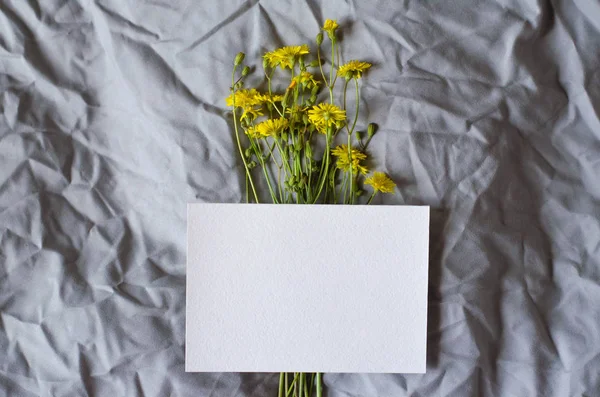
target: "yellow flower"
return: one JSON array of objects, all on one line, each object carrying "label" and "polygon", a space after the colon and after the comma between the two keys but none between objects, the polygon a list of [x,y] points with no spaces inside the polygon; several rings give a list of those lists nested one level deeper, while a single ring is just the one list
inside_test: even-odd
[{"label": "yellow flower", "polygon": [[333,37],[335,32],[339,26],[336,20],[327,19],[324,24],[324,25],[322,29],[328,33],[329,37],[333,40]]},{"label": "yellow flower", "polygon": [[235,106],[238,107],[244,108],[258,105],[262,103],[261,94],[255,89],[239,89],[234,93],[230,94],[226,99],[226,104],[229,106],[233,106],[235,95]]},{"label": "yellow flower", "polygon": [[367,155],[357,149],[352,148],[351,153],[351,162],[349,160],[349,153],[347,145],[343,144],[333,149],[331,153],[337,158],[336,167],[344,171],[350,171],[350,164],[351,164],[353,173],[360,173],[364,175],[368,173],[368,169],[364,166],[359,163],[366,159]]},{"label": "yellow flower", "polygon": [[326,134],[328,128],[333,127],[341,128],[344,124],[346,119],[346,112],[343,110],[332,104],[322,103],[312,107],[308,112],[308,116],[310,121],[317,129],[321,133]]},{"label": "yellow flower", "polygon": [[263,115],[262,109],[262,105],[269,102],[281,101],[283,97],[280,95],[276,95],[262,94],[255,89],[240,89],[233,93],[226,98],[226,102],[228,106],[233,106],[234,98],[235,97],[235,107],[244,109],[239,119],[246,119],[249,121],[253,121],[258,117]]},{"label": "yellow flower", "polygon": [[387,193],[393,193],[394,189],[396,185],[387,175],[381,172],[374,172],[373,175],[365,180],[365,184],[371,185],[376,192]]},{"label": "yellow flower", "polygon": [[289,46],[283,47],[267,53],[263,56],[271,68],[273,68],[280,65],[282,69],[288,68],[292,69],[295,63],[300,56],[305,55],[309,53],[309,49],[308,45],[304,44],[299,46]]},{"label": "yellow flower", "polygon": [[250,107],[251,106],[243,108],[243,112],[241,116],[239,117],[242,119],[249,119],[247,120],[252,121],[254,120],[258,117],[263,115],[262,111],[258,108]]},{"label": "yellow flower", "polygon": [[338,68],[338,74],[348,80],[352,78],[361,78],[363,72],[370,68],[372,64],[356,60],[352,60]]},{"label": "yellow flower", "polygon": [[252,126],[245,130],[246,135],[251,138],[256,139],[257,139],[261,138],[260,133],[257,131],[256,126]]},{"label": "yellow flower", "polygon": [[284,118],[280,118],[276,119],[270,119],[262,122],[255,126],[256,130],[261,137],[275,136],[280,133],[283,129],[287,127],[288,121]]},{"label": "yellow flower", "polygon": [[269,103],[280,102],[284,99],[282,95],[270,95],[267,93],[265,94],[260,94],[259,96],[260,102],[264,104]]},{"label": "yellow flower", "polygon": [[314,75],[309,72],[304,71],[295,77],[294,77],[293,81],[306,87],[310,89],[318,85],[320,83],[319,82],[315,80]]}]

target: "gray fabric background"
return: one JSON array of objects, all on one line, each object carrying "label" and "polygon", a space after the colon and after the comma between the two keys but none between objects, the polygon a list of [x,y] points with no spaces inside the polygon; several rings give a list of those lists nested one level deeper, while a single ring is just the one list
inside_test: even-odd
[{"label": "gray fabric background", "polygon": [[427,373],[423,375],[327,374],[324,379],[330,396],[600,396],[600,3],[595,0],[555,1],[341,1],[320,2],[151,0],[1,0],[0,9],[0,396],[267,396],[276,393],[276,374],[185,374],[184,369],[185,249],[186,201],[242,202],[243,178],[224,104],[233,56],[243,49],[249,63],[260,65],[262,52],[280,45],[312,42],[324,18],[338,18],[343,34],[343,60],[366,59],[375,65],[362,83],[362,100],[368,102],[360,122],[377,121],[381,128],[371,147],[380,167],[397,181],[400,192],[383,203],[432,205],[432,214]]}]

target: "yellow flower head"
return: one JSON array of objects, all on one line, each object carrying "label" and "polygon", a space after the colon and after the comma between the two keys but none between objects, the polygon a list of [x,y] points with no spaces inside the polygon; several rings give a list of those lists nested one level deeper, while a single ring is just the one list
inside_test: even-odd
[{"label": "yellow flower head", "polygon": [[282,95],[278,95],[272,94],[274,95],[270,95],[267,93],[265,94],[259,94],[259,99],[261,103],[262,104],[278,102],[280,102],[284,99]]},{"label": "yellow flower head", "polygon": [[240,118],[241,119],[247,119],[248,121],[252,121],[256,119],[258,117],[263,115],[263,113],[260,108],[249,107],[245,107]]},{"label": "yellow flower head", "polygon": [[235,98],[235,104],[236,108],[242,108],[243,112],[240,119],[246,119],[249,121],[253,121],[259,116],[263,115],[261,108],[264,101],[265,95],[260,94],[256,89],[240,89],[229,95],[226,99],[227,106],[233,106]]},{"label": "yellow flower head", "polygon": [[239,89],[234,93],[230,94],[226,99],[227,106],[233,106],[235,96],[235,106],[238,107],[245,108],[253,106],[260,105],[262,101],[262,95],[255,89]]},{"label": "yellow flower head", "polygon": [[277,119],[270,119],[262,122],[255,126],[257,132],[261,137],[265,137],[274,136],[282,132],[282,130],[286,128],[289,122],[284,118],[279,118]]},{"label": "yellow flower head", "polygon": [[396,185],[387,175],[381,172],[374,172],[373,175],[365,180],[365,184],[371,185],[376,192],[387,193],[393,193],[394,189]]},{"label": "yellow flower head", "polygon": [[312,107],[308,112],[308,116],[310,121],[317,129],[321,133],[326,134],[328,128],[333,127],[340,128],[345,124],[346,118],[346,112],[343,110],[332,104],[326,103],[322,103]]},{"label": "yellow flower head", "polygon": [[344,171],[349,171],[351,165],[353,173],[360,173],[364,175],[368,173],[368,169],[364,166],[359,163],[366,159],[367,155],[357,149],[352,148],[351,153],[351,161],[349,161],[349,151],[347,145],[343,144],[333,149],[331,153],[337,158],[336,167]]},{"label": "yellow flower head", "polygon": [[323,28],[322,29],[327,32],[328,36],[333,40],[334,35],[339,26],[336,20],[327,19],[324,24]]},{"label": "yellow flower head", "polygon": [[305,72],[302,72],[293,79],[294,82],[310,89],[311,89],[319,84],[319,82],[315,80],[314,75],[309,72],[303,71]]},{"label": "yellow flower head", "polygon": [[248,137],[255,139],[257,139],[261,138],[260,134],[256,128],[256,126],[252,126],[250,127],[244,131]]},{"label": "yellow flower head", "polygon": [[294,65],[300,56],[305,55],[309,53],[309,49],[308,45],[304,44],[299,46],[288,46],[277,49],[267,53],[262,57],[267,61],[268,65],[272,68],[279,66],[283,69],[288,68],[292,69]]},{"label": "yellow flower head", "polygon": [[372,64],[356,60],[352,60],[338,68],[338,75],[342,76],[347,80],[354,78],[358,79],[361,78],[363,72],[370,68]]}]

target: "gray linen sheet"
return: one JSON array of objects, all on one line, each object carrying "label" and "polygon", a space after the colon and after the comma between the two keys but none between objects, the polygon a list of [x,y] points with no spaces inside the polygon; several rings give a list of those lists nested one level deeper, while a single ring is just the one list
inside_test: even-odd
[{"label": "gray linen sheet", "polygon": [[362,125],[373,120],[381,127],[371,146],[378,168],[388,172],[400,186],[396,195],[378,199],[377,203],[431,205],[432,214],[427,373],[423,375],[326,374],[328,397],[371,396],[600,396],[600,3],[596,0],[341,1],[45,0],[0,0],[0,396],[272,396],[276,394],[277,374],[198,374],[184,373],[186,201],[242,202],[243,179],[225,103],[234,55],[245,50],[248,62],[260,66],[263,52],[281,45],[312,43],[324,18],[337,18],[343,35],[343,60],[364,59],[375,65],[362,82]]}]

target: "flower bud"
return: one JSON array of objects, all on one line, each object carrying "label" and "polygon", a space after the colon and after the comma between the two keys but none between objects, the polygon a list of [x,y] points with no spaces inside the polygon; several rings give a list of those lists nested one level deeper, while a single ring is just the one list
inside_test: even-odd
[{"label": "flower bud", "polygon": [[311,67],[318,67],[320,65],[318,60],[316,60],[312,61],[309,65]]},{"label": "flower bud", "polygon": [[236,66],[240,65],[243,61],[245,57],[245,54],[243,52],[239,52],[236,56],[234,61],[234,65]]},{"label": "flower bud", "polygon": [[323,34],[321,31],[316,37],[316,42],[319,47],[322,44],[323,40]]},{"label": "flower bud", "polygon": [[302,115],[302,120],[305,125],[308,125],[309,123],[309,121],[308,114],[304,113]]},{"label": "flower bud", "polygon": [[357,140],[361,141],[362,139],[362,132],[357,130],[355,133],[356,135]]},{"label": "flower bud", "polygon": [[242,76],[247,76],[250,72],[250,68],[249,66],[245,66],[242,71]]},{"label": "flower bud", "polygon": [[245,151],[245,157],[249,159],[252,155],[252,152],[250,148],[247,148]]},{"label": "flower bud", "polygon": [[377,125],[374,123],[369,123],[367,131],[368,135],[369,139],[370,138],[376,133],[377,129]]},{"label": "flower bud", "polygon": [[248,168],[251,169],[255,168],[257,165],[258,164],[254,161],[252,161],[248,163]]},{"label": "flower bud", "polygon": [[306,174],[302,174],[302,176],[300,180],[300,187],[303,187],[307,185],[308,181],[307,175]]}]

